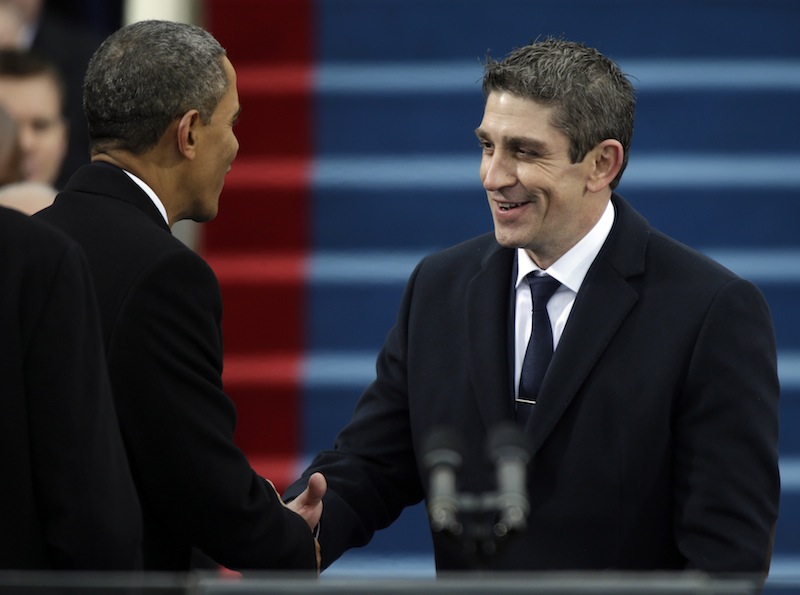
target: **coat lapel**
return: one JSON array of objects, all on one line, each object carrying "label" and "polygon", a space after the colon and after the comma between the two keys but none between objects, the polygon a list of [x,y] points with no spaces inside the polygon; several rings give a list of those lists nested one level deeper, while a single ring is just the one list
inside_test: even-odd
[{"label": "coat lapel", "polygon": [[469,333],[468,352],[471,383],[474,388],[473,394],[487,427],[512,417],[512,380],[509,375],[508,335],[509,331],[509,297],[514,251],[496,245],[483,260],[480,272],[471,279],[466,289],[467,318]]},{"label": "coat lapel", "polygon": [[644,273],[644,258],[650,225],[618,195],[613,196],[616,213],[614,226],[598,256],[590,268],[577,297],[571,314],[542,385],[538,402],[526,428],[531,438],[534,450],[538,449],[547,438],[577,393],[594,366],[638,299],[638,291],[630,284],[630,278]]}]

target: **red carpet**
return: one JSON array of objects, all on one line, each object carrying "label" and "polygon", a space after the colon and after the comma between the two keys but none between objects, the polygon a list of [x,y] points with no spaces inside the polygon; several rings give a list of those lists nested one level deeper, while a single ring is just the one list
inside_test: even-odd
[{"label": "red carpet", "polygon": [[296,475],[295,463],[301,443],[301,360],[304,344],[306,258],[309,239],[309,166],[313,152],[312,119],[313,14],[311,0],[206,0],[206,25],[225,48],[237,71],[240,100],[243,110],[236,131],[241,151],[227,179],[217,220],[203,226],[201,251],[219,277],[224,299],[225,388],[236,404],[239,413],[236,439],[257,471],[283,489]]}]

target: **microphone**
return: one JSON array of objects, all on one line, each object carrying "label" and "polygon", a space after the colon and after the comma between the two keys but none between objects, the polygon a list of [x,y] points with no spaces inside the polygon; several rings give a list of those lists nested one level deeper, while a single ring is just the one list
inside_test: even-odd
[{"label": "microphone", "polygon": [[429,473],[428,510],[432,529],[436,532],[446,531],[454,535],[460,535],[462,531],[461,523],[457,520],[459,505],[459,499],[456,487],[456,472],[460,469],[462,462],[462,437],[450,427],[440,426],[430,432],[423,443],[423,464]]},{"label": "microphone", "polygon": [[497,480],[497,501],[499,517],[494,527],[495,534],[499,537],[505,537],[509,532],[524,530],[527,526],[527,517],[530,510],[526,485],[527,465],[530,458],[530,449],[524,432],[514,423],[502,423],[494,428],[488,439],[488,448],[490,455],[496,466]]}]

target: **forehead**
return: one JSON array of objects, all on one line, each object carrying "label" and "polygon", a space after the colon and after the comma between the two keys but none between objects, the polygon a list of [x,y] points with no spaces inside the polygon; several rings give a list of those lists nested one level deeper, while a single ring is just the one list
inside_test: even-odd
[{"label": "forehead", "polygon": [[0,103],[13,111],[58,111],[60,107],[60,96],[59,87],[52,77],[44,74],[27,77],[16,77],[0,76]]},{"label": "forehead", "polygon": [[494,137],[498,140],[505,138],[517,138],[532,137],[542,141],[557,143],[567,143],[568,139],[564,133],[552,124],[552,116],[555,108],[540,103],[536,101],[506,92],[491,92],[487,98],[484,111],[483,119],[477,131],[478,134]]},{"label": "forehead", "polygon": [[491,92],[486,99],[484,110],[484,122],[495,123],[503,123],[507,125],[524,126],[548,126],[553,108],[523,97],[507,92]]}]

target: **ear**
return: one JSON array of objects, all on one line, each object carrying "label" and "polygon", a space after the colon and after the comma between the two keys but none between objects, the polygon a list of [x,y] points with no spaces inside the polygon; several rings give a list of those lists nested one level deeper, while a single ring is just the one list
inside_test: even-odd
[{"label": "ear", "polygon": [[597,192],[609,186],[619,172],[622,167],[624,154],[624,150],[620,142],[614,139],[606,139],[597,145],[589,154],[593,167],[586,187],[593,192]]},{"label": "ear", "polygon": [[196,154],[198,138],[197,137],[197,131],[201,124],[200,115],[198,111],[193,109],[185,113],[178,122],[177,129],[177,140],[179,152],[187,159],[191,160],[195,158]]}]

